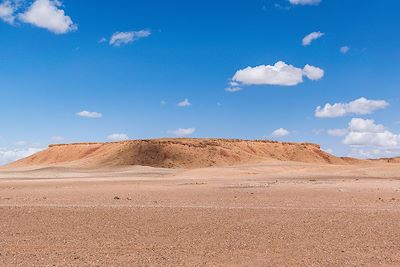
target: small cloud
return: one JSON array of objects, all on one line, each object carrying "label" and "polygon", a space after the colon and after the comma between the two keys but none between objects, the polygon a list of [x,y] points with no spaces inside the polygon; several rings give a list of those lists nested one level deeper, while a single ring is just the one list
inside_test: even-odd
[{"label": "small cloud", "polygon": [[383,100],[369,100],[363,97],[360,98],[348,103],[337,103],[333,104],[327,103],[324,107],[318,106],[315,111],[315,116],[321,118],[332,118],[341,117],[352,114],[362,115],[371,114],[376,110],[383,109],[389,106],[389,103]]},{"label": "small cloud", "polygon": [[14,14],[17,8],[17,6],[15,2],[8,0],[4,0],[0,5],[0,19],[9,24],[13,25],[15,21],[15,14]]},{"label": "small cloud", "polygon": [[225,88],[225,91],[227,92],[234,93],[232,92],[237,92],[242,90],[242,88],[235,86],[237,87],[229,87]]},{"label": "small cloud", "polygon": [[229,87],[225,88],[225,91],[228,92],[232,93],[233,92],[237,92],[242,90],[242,88],[238,86],[241,85],[238,82],[234,81],[231,80],[229,83]]},{"label": "small cloud", "polygon": [[196,131],[195,128],[180,128],[175,130],[169,131],[167,132],[170,134],[172,134],[178,137],[183,137],[191,135]]},{"label": "small cloud", "polygon": [[83,111],[76,113],[77,116],[89,118],[101,118],[102,116],[102,114],[97,112],[93,112],[84,110],[85,111]]},{"label": "small cloud", "polygon": [[321,79],[324,75],[324,70],[317,67],[312,66],[308,64],[303,68],[298,68],[288,64],[282,61],[278,61],[273,65],[261,65],[254,67],[249,67],[237,71],[232,78],[230,83],[230,87],[239,87],[239,85],[271,85],[290,86],[294,86],[299,84],[303,82],[303,77],[305,76],[312,80],[317,80]]},{"label": "small cloud", "polygon": [[302,40],[302,44],[303,46],[307,46],[311,44],[314,40],[316,40],[320,38],[324,35],[324,33],[317,31],[319,32],[313,32],[305,36]]},{"label": "small cloud", "polygon": [[271,136],[274,137],[279,138],[284,137],[289,135],[290,133],[289,131],[283,128],[279,128],[272,132]]},{"label": "small cloud", "polygon": [[283,5],[276,3],[275,2],[274,6],[276,9],[285,10],[286,10],[286,11],[291,9],[291,6],[289,5]]},{"label": "small cloud", "polygon": [[349,52],[350,48],[349,46],[343,46],[340,48],[340,52],[343,54],[345,54]]},{"label": "small cloud", "polygon": [[324,75],[324,70],[320,68],[312,66],[308,64],[303,68],[303,74],[309,79],[314,81],[315,80],[320,80]]},{"label": "small cloud", "polygon": [[294,5],[317,5],[321,3],[321,0],[289,0],[290,3]]},{"label": "small cloud", "polygon": [[31,6],[23,13],[18,14],[18,18],[23,22],[28,23],[38,27],[46,29],[56,34],[64,34],[73,31],[77,30],[77,25],[73,23],[72,19],[69,16],[65,15],[65,11],[62,8],[61,10],[62,4],[59,0],[35,0]]},{"label": "small cloud", "polygon": [[177,104],[177,106],[182,107],[187,107],[192,105],[187,98]]},{"label": "small cloud", "polygon": [[114,141],[124,141],[129,139],[128,135],[123,133],[115,133],[110,135],[106,138],[109,140]]},{"label": "small cloud", "polygon": [[118,47],[122,45],[128,44],[140,39],[147,37],[151,35],[151,31],[149,30],[142,30],[138,31],[122,32],[117,32],[112,35],[109,42],[110,45]]}]

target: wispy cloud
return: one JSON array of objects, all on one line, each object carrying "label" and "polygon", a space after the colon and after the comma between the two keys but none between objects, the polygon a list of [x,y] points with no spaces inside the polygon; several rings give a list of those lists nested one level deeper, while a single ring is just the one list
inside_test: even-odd
[{"label": "wispy cloud", "polygon": [[192,135],[196,130],[195,128],[179,128],[179,129],[168,131],[169,134],[172,134],[178,137],[183,137]]},{"label": "wispy cloud", "polygon": [[231,86],[224,89],[226,90],[224,91],[232,93],[234,92],[237,92],[242,90],[243,89],[237,86]]},{"label": "wispy cloud", "polygon": [[192,105],[190,101],[186,98],[187,99],[185,99],[182,101],[178,103],[177,102],[177,106],[182,107],[187,107]]},{"label": "wispy cloud", "polygon": [[114,141],[124,141],[129,139],[129,136],[127,134],[121,133],[115,133],[110,135],[106,138],[109,140]]},{"label": "wispy cloud", "polygon": [[313,41],[318,39],[322,37],[325,34],[319,31],[317,32],[313,32],[305,36],[302,40],[302,45],[305,46],[309,46]]},{"label": "wispy cloud", "polygon": [[292,7],[289,5],[282,5],[277,3],[276,2],[273,6],[278,9],[282,10],[286,10],[287,11],[291,9]]},{"label": "wispy cloud", "polygon": [[119,32],[115,32],[111,37],[109,43],[110,45],[118,47],[122,45],[125,45],[133,42],[140,39],[145,38],[151,35],[151,31],[149,30],[141,30],[139,31]]},{"label": "wispy cloud", "polygon": [[349,46],[343,46],[340,48],[340,52],[343,54],[345,54],[349,52],[350,48]]},{"label": "wispy cloud", "polygon": [[317,5],[321,3],[321,0],[289,0],[290,3],[294,5]]},{"label": "wispy cloud", "polygon": [[89,118],[101,118],[102,116],[102,114],[98,112],[94,112],[83,110],[85,111],[81,111],[75,114],[77,115],[77,116]]},{"label": "wispy cloud", "polygon": [[1,3],[0,4],[0,19],[9,24],[14,24],[15,20],[15,13],[17,8],[17,4],[15,2],[8,0],[6,0]]}]

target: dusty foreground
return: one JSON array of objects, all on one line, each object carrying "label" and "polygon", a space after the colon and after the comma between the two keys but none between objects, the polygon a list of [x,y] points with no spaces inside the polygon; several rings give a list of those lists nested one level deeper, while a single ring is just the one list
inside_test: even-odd
[{"label": "dusty foreground", "polygon": [[17,171],[0,171],[0,266],[158,266],[274,266],[278,265],[327,266],[400,266],[400,165],[394,164],[343,166],[295,163],[271,162],[262,164],[233,167],[186,170],[159,169],[147,167],[137,167],[87,171],[57,168]]}]

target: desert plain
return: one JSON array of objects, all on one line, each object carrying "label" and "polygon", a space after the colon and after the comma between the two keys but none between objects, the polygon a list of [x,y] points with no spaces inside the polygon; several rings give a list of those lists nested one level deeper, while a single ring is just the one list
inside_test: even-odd
[{"label": "desert plain", "polygon": [[[43,152],[0,169],[0,266],[400,266],[400,164],[395,160],[364,161],[332,156],[309,144],[257,143],[248,141],[194,140],[163,140],[154,142],[137,143],[89,144],[51,147]],[[144,164],[121,164],[140,156]]]}]

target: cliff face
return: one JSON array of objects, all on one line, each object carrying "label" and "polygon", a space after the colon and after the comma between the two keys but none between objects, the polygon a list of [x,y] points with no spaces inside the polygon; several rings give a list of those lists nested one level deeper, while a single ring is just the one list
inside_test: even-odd
[{"label": "cliff face", "polygon": [[136,140],[120,142],[102,143],[83,143],[50,145],[48,149],[13,163],[8,167],[51,166],[61,166],[81,168],[93,168],[136,165],[170,168],[193,168],[213,166],[225,166],[246,163],[273,160],[307,162],[312,163],[347,164],[347,160],[333,156],[321,150],[319,145],[307,143],[281,143],[272,141],[254,140],[218,139],[155,139],[151,140]]}]

